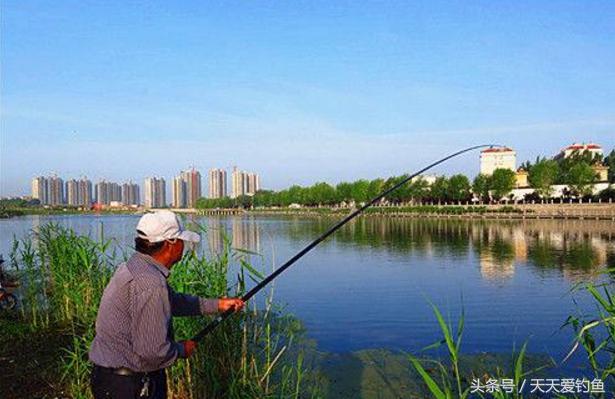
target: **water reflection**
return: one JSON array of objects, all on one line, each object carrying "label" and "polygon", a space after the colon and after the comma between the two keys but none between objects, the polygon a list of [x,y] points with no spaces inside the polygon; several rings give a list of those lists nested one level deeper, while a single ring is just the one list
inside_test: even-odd
[{"label": "water reflection", "polygon": [[[571,220],[546,220],[502,221],[441,219],[383,218],[370,217],[358,219],[348,224],[321,245],[338,247],[342,250],[381,252],[407,256],[416,256],[429,258],[474,259],[482,278],[487,281],[505,281],[513,277],[519,267],[530,267],[534,273],[546,276],[556,272],[572,283],[597,277],[608,265],[615,266],[615,223],[607,221]],[[285,237],[299,246],[312,240],[328,228],[335,220],[327,218],[306,219],[298,218],[287,218],[281,220],[246,217],[208,217],[197,220],[207,228],[205,244],[211,253],[219,253],[223,251],[225,237],[230,241],[230,245],[235,248],[261,253],[263,234]],[[2,225],[7,240],[3,240],[3,249],[10,249],[10,237],[14,234],[21,236],[31,229],[37,231],[41,224],[54,221],[95,237],[115,237],[118,242],[131,247],[134,227],[139,217],[108,216],[104,217],[83,216],[79,217],[47,217],[31,216],[26,224],[16,219]]]},{"label": "water reflection", "polygon": [[222,253],[225,239],[230,241],[230,245],[234,248],[259,253],[261,249],[261,233],[259,224],[253,218],[244,218],[234,217],[230,219],[230,224],[228,218],[212,217],[205,220],[205,225],[207,229],[207,242],[210,253]]},{"label": "water reflection", "polygon": [[[559,272],[567,279],[573,282],[597,276],[609,265],[613,265],[615,249],[615,224],[607,221],[574,221],[552,220],[508,221],[477,221],[473,220],[364,218],[354,221],[340,230],[328,244],[372,248],[399,253],[412,253],[429,257],[455,257],[476,256],[481,276],[487,280],[505,280],[514,276],[519,265],[528,265],[540,273]],[[321,219],[309,224],[295,222],[286,224],[290,239],[303,241],[314,238],[331,224],[331,220]]]}]

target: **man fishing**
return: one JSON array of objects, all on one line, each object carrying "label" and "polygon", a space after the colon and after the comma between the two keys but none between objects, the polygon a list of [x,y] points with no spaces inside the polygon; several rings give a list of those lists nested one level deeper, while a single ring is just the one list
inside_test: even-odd
[{"label": "man fishing", "polygon": [[207,299],[175,292],[168,286],[167,279],[173,266],[182,258],[185,242],[200,242],[200,236],[195,232],[184,230],[178,218],[173,212],[165,210],[145,214],[138,222],[135,241],[136,252],[129,260],[118,267],[104,291],[96,320],[96,334],[90,349],[89,358],[92,363],[91,388],[95,398],[140,398],[157,399],[166,398],[167,388],[165,369],[171,365],[179,358],[185,359],[191,356],[197,345],[193,340],[175,342],[173,336],[172,316],[195,316],[229,311],[239,311],[245,303],[238,298]]}]

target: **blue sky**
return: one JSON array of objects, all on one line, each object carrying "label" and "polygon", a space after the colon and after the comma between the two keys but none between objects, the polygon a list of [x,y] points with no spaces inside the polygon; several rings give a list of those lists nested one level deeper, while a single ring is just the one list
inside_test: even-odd
[{"label": "blue sky", "polygon": [[[148,175],[171,177],[192,164],[201,169],[237,166],[260,173],[264,187],[278,189],[288,185],[393,175],[413,171],[434,159],[465,146],[487,142],[507,143],[518,151],[518,162],[553,153],[573,141],[596,141],[610,151],[615,141],[615,1],[356,2],[352,1],[269,2],[251,1],[198,2],[29,1],[7,0],[1,2],[1,100],[0,195],[27,195],[32,176],[54,172],[66,178],[86,175],[93,179],[134,180],[140,183]],[[440,167],[436,172],[477,174],[479,154],[471,154]]]}]

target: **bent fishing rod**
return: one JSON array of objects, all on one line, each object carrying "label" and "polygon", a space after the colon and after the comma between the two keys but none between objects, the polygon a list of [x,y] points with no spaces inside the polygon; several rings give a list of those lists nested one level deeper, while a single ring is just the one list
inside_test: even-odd
[{"label": "bent fishing rod", "polygon": [[[351,220],[392,192],[396,190],[417,176],[450,159],[473,150],[486,147],[502,147],[491,143],[469,147],[451,154],[427,166],[413,174],[407,177],[392,187],[384,191],[354,211],[331,227],[326,231],[278,268],[249,291],[241,297],[242,301],[246,302],[278,276],[320,243],[331,235]],[[191,339],[194,341],[200,341],[231,315],[235,312],[232,308],[220,314],[209,323],[197,334]]]}]

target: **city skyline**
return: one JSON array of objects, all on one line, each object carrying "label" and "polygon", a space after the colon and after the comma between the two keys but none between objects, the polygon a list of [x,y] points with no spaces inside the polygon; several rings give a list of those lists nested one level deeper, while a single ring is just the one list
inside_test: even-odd
[{"label": "city skyline", "polygon": [[[341,3],[337,2],[221,4],[182,3],[164,4],[129,4],[111,1],[82,8],[68,2],[2,2],[2,102],[0,130],[0,197],[27,194],[30,177],[45,173],[121,181],[130,178],[140,181],[155,173],[171,182],[175,168],[191,164],[201,171],[236,164],[267,176],[267,188],[278,190],[293,183],[309,185],[321,180],[332,182],[405,174],[460,148],[483,143],[497,143],[515,148],[520,159],[534,159],[537,155],[557,152],[566,142],[595,141],[610,149],[615,131],[615,50],[615,3],[541,2],[520,1],[505,5],[482,1],[455,3]],[[475,171],[468,154],[434,171],[471,174]]]},{"label": "city skyline", "polygon": [[[234,165],[229,180],[225,169],[213,168],[208,171],[205,184],[207,195],[203,195],[201,173],[193,166],[182,171],[171,180],[170,200],[167,196],[169,192],[166,188],[166,180],[162,177],[147,177],[144,181],[144,199],[143,204],[147,207],[157,207],[169,205],[178,208],[193,208],[199,198],[214,199],[224,197],[234,198],[245,195],[253,195],[262,188],[260,184],[260,174],[239,169]],[[517,168],[517,152],[512,148],[504,146],[484,149],[478,155],[478,174],[490,175],[497,168],[509,169],[516,172],[516,188],[527,187],[527,171]],[[74,205],[69,198],[69,182],[78,182],[71,178],[65,182],[53,172],[48,177],[38,176],[31,179],[30,192],[32,198],[42,199],[41,203],[54,205],[65,204]],[[132,184],[132,179],[122,185],[102,179],[94,187],[94,202],[108,205],[111,201],[134,205],[139,205],[140,188],[138,184],[133,184],[137,188],[127,188],[126,184]],[[571,156],[575,151],[584,151],[605,156],[610,152],[600,144],[592,142],[574,142],[561,148],[555,154],[541,154],[537,156],[552,159]],[[596,170],[599,175],[600,183],[607,180],[608,167],[600,167],[600,171]],[[109,184],[114,187],[105,190],[108,194],[101,195],[98,188],[102,184]],[[78,205],[83,205],[84,189],[76,187],[72,190],[79,190]],[[132,200],[126,203],[126,190],[132,190],[130,199],[138,198],[136,203]],[[81,180],[93,184],[84,176]],[[428,179],[433,179],[437,175],[429,175]],[[230,179],[230,192],[226,191]],[[65,199],[58,203],[58,198]]]},{"label": "city skyline", "polygon": [[[94,183],[85,176],[78,179],[69,178],[65,181],[54,172],[47,176],[41,175],[33,177],[30,182],[30,194],[21,196],[37,199],[44,205],[63,205],[80,206],[120,204],[130,206],[142,204],[146,207],[163,207],[169,204],[176,208],[194,208],[198,199],[205,197],[202,188],[202,175],[196,168],[192,167],[182,171],[171,180],[170,197],[166,186],[167,180],[160,176],[148,176],[143,181],[143,201],[141,201],[141,185],[130,179],[122,183],[102,179]],[[219,198],[229,196],[227,189],[227,174],[225,169],[214,168],[209,170],[205,183],[208,194],[206,198]],[[260,175],[252,172],[239,171],[234,166],[234,170],[241,174],[241,195],[254,195],[260,188]]]},{"label": "city skyline", "polygon": [[42,205],[63,205],[89,207],[94,204],[105,205],[117,204],[127,206],[136,206],[141,204],[140,197],[140,185],[131,180],[121,183],[113,182],[103,179],[94,184],[86,177],[82,177],[78,179],[70,178],[65,181],[59,176],[54,174],[47,176],[37,176],[31,179],[31,193],[28,197],[39,200]]}]

